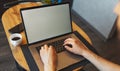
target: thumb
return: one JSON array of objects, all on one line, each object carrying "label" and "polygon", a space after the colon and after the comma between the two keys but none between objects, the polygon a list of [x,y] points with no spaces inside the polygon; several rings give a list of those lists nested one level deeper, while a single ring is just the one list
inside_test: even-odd
[{"label": "thumb", "polygon": [[65,46],[65,49],[69,50],[67,51],[72,51],[72,48],[68,46]]}]

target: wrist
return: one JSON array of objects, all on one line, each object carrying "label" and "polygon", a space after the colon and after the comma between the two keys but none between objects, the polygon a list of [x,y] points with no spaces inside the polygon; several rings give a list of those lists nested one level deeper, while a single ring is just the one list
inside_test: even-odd
[{"label": "wrist", "polygon": [[56,71],[56,67],[55,67],[51,65],[44,65],[44,71]]},{"label": "wrist", "polygon": [[86,58],[88,56],[92,53],[91,52],[90,50],[85,50],[84,52],[83,50],[82,56]]}]

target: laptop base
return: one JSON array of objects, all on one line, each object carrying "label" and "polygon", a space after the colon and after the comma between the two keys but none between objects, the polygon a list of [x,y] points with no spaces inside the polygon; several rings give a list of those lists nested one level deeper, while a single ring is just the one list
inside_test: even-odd
[{"label": "laptop base", "polygon": [[[39,70],[38,66],[37,66],[38,64],[36,62],[34,57],[34,55],[33,56],[31,51],[30,48],[28,48],[24,46],[21,49],[23,50],[23,52],[26,59],[30,69],[31,68],[32,69],[33,67],[35,68],[34,66],[36,66],[36,69],[38,69]],[[69,70],[69,71],[74,70],[76,68],[80,66],[83,66],[90,62],[85,59],[83,59],[82,61],[78,62],[71,65],[70,65],[60,70],[60,71],[66,71],[66,70]],[[75,35],[79,38],[86,46],[87,47],[94,52],[98,54],[96,50],[78,32],[74,32]],[[36,53],[38,54],[38,56],[39,56],[39,54],[38,51],[36,50],[36,48],[34,50],[36,50],[37,51]],[[32,61],[32,63],[31,62],[30,60],[34,60],[34,61]],[[36,65],[34,65],[34,62]],[[28,52],[26,52],[27,50]],[[30,60],[28,60],[29,58]],[[28,55],[30,55],[28,56]],[[28,52],[29,52],[29,53]],[[38,57],[39,58],[39,57]],[[31,64],[30,63],[31,63]],[[33,64],[32,64],[33,63]],[[34,66],[33,66],[34,65]]]}]

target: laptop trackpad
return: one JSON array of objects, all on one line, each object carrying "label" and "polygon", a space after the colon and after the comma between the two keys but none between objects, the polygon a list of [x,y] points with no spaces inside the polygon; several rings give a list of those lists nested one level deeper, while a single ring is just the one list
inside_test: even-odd
[{"label": "laptop trackpad", "polygon": [[58,63],[57,70],[59,70],[69,66],[75,63],[82,61],[84,58],[81,56],[76,55],[66,51],[62,51],[64,52],[58,53]]}]

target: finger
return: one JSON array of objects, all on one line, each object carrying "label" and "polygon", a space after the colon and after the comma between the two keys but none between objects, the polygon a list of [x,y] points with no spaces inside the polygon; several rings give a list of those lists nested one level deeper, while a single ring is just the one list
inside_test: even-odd
[{"label": "finger", "polygon": [[40,57],[42,52],[44,48],[43,45],[39,51],[40,55]]},{"label": "finger", "polygon": [[71,38],[67,38],[65,41],[73,40],[72,36]]},{"label": "finger", "polygon": [[53,49],[53,45],[52,47],[50,44],[49,49]]},{"label": "finger", "polygon": [[43,50],[44,48],[42,45],[40,50]]},{"label": "finger", "polygon": [[67,41],[65,42],[64,42],[63,46],[68,45],[66,44],[71,44],[72,46],[72,42],[71,41]]},{"label": "finger", "polygon": [[53,50],[53,47],[50,45],[48,49],[51,50]]},{"label": "finger", "polygon": [[44,46],[44,49],[48,50],[48,45],[46,43]]},{"label": "finger", "polygon": [[67,51],[72,51],[72,48],[68,47],[70,46],[65,46],[65,49],[69,50]]},{"label": "finger", "polygon": [[51,50],[55,52],[56,52],[54,47],[50,45],[49,48]]},{"label": "finger", "polygon": [[70,38],[68,38],[63,42],[66,42],[70,40]]},{"label": "finger", "polygon": [[73,43],[73,39],[71,38],[69,38],[67,39],[63,42],[68,44],[69,43]]}]

